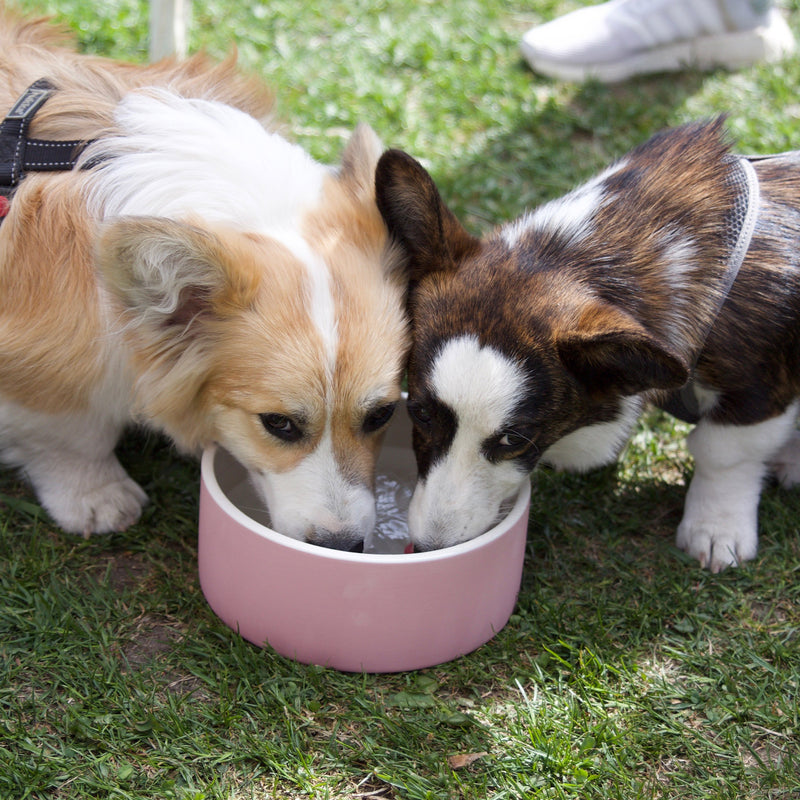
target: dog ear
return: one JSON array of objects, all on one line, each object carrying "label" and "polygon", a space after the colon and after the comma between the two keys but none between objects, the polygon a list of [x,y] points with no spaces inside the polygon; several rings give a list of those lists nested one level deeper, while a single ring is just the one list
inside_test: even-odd
[{"label": "dog ear", "polygon": [[214,436],[203,390],[215,357],[214,342],[222,325],[254,300],[261,276],[252,258],[247,258],[247,244],[239,237],[223,237],[223,231],[212,233],[186,224],[158,218],[122,218],[105,225],[98,240],[97,261],[105,287],[122,307],[122,331],[136,351],[139,413],[167,431],[180,448],[191,452]]},{"label": "dog ear", "polygon": [[390,233],[409,256],[411,279],[416,281],[428,272],[452,270],[456,268],[458,261],[479,248],[480,241],[468,233],[442,199],[432,178],[418,162],[405,152],[398,150],[388,150],[379,160],[375,174],[376,201]]},{"label": "dog ear", "polygon": [[358,197],[368,197],[371,202],[374,191],[374,179],[375,169],[384,147],[379,137],[371,127],[364,123],[360,123],[355,129],[348,142],[342,155],[342,161],[339,176],[342,181],[351,188]]},{"label": "dog ear", "polygon": [[563,364],[592,395],[631,395],[652,389],[677,389],[689,379],[689,369],[682,359],[661,345],[631,318],[621,312],[611,311],[593,317],[575,329],[557,337],[557,349]]},{"label": "dog ear", "polygon": [[147,327],[160,336],[173,334],[182,339],[190,338],[204,319],[226,313],[232,307],[242,308],[252,297],[256,289],[257,275],[233,267],[239,260],[217,236],[210,232],[184,223],[159,218],[137,217],[119,219],[106,225],[100,234],[97,252],[97,261],[106,288],[119,300],[132,324]]}]

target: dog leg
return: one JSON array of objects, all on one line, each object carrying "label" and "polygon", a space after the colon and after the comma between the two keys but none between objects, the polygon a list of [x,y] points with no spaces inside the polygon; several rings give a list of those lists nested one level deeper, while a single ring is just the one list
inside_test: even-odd
[{"label": "dog leg", "polygon": [[716,572],[755,557],[758,543],[757,516],[762,480],[767,470],[767,463],[792,434],[797,414],[797,405],[793,404],[783,415],[754,425],[746,426],[723,425],[701,420],[688,438],[689,449],[695,460],[695,471],[687,493],[684,515],[677,532],[676,545],[696,558],[702,566]]},{"label": "dog leg", "polygon": [[794,431],[788,440],[770,462],[770,468],[775,476],[782,486],[789,488],[800,484],[800,431]]},{"label": "dog leg", "polygon": [[57,524],[66,532],[85,534],[122,531],[138,520],[147,497],[144,491],[129,477],[113,453],[102,459],[91,461],[78,461],[71,453],[56,453],[45,459],[30,461],[24,466],[24,472],[34,487],[42,504]]},{"label": "dog leg", "polygon": [[85,535],[123,530],[138,520],[147,497],[144,491],[129,477],[112,452],[123,426],[91,416],[72,415],[67,418],[39,414],[5,404],[0,410],[0,444],[2,448],[2,460],[9,465],[20,467],[35,490],[40,502],[58,525],[66,531]]}]

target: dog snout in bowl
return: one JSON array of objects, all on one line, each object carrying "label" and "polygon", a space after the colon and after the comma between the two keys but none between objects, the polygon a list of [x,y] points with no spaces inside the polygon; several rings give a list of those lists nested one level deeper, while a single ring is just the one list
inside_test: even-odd
[{"label": "dog snout in bowl", "polygon": [[346,551],[362,546],[366,536],[374,528],[376,516],[374,496],[367,486],[350,482],[335,474],[331,475],[309,470],[297,470],[300,475],[259,475],[256,480],[256,488],[269,511],[272,528],[294,539],[325,548]]},{"label": "dog snout in bowl", "polygon": [[316,528],[305,537],[308,543],[336,550],[348,552],[362,552],[364,543],[365,534],[363,530],[351,528],[335,531],[325,529]]}]

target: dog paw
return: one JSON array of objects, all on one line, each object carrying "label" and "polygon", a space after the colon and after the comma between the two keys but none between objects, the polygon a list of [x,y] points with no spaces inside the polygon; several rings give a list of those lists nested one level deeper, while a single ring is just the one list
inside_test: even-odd
[{"label": "dog paw", "polygon": [[60,481],[37,486],[41,502],[57,524],[65,531],[84,535],[108,533],[122,531],[137,521],[147,500],[147,496],[140,486],[127,475],[122,467],[115,461],[105,463],[102,469],[95,465],[88,469],[77,470],[67,478],[63,475]]},{"label": "dog paw", "polygon": [[85,521],[82,532],[86,535],[93,533],[107,533],[125,530],[140,519],[142,509],[147,501],[147,495],[138,484],[126,476],[125,478],[108,485],[82,498]]},{"label": "dog paw", "polygon": [[755,558],[758,546],[756,529],[751,530],[747,525],[726,524],[722,522],[708,522],[701,520],[688,520],[684,518],[677,531],[676,546],[700,562],[701,567],[707,568],[713,573],[717,573],[728,567],[737,566],[743,562]]},{"label": "dog paw", "polygon": [[770,461],[769,468],[781,485],[787,488],[800,484],[800,432],[795,431],[787,441]]}]

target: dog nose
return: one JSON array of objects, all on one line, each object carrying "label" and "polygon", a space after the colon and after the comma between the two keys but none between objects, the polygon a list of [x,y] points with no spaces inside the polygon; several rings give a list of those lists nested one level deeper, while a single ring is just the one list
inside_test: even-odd
[{"label": "dog nose", "polygon": [[350,552],[363,552],[363,535],[360,531],[351,528],[347,528],[335,531],[317,527],[313,531],[307,538],[310,543],[327,548]]}]

